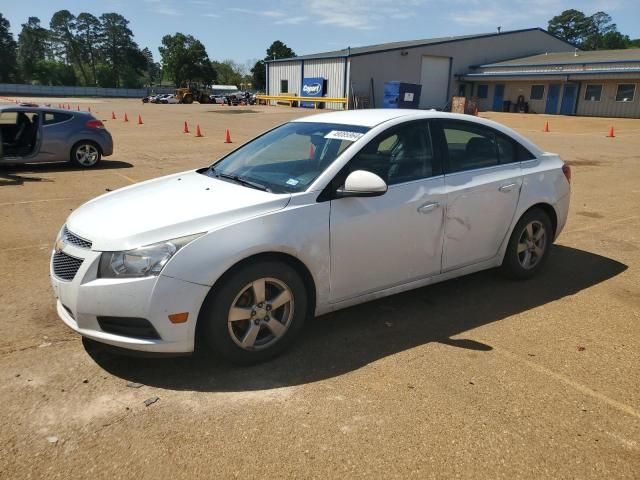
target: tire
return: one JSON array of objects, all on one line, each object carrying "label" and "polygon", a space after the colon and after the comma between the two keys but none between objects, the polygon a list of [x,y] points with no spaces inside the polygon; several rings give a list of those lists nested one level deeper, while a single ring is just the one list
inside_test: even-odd
[{"label": "tire", "polygon": [[[302,329],[308,310],[308,294],[305,284],[295,269],[284,263],[273,261],[261,261],[257,263],[244,265],[223,278],[220,287],[213,289],[203,306],[199,319],[200,327],[198,331],[204,336],[203,340],[212,352],[232,363],[242,365],[249,365],[265,361],[279,354],[291,345]],[[260,302],[260,290],[264,292],[265,303]],[[278,306],[270,306],[275,299],[278,303],[286,301]]]},{"label": "tire", "polygon": [[100,162],[102,155],[100,147],[95,143],[91,141],[80,141],[73,146],[70,155],[71,162],[75,165],[82,168],[93,168]]},{"label": "tire", "polygon": [[188,94],[183,97],[183,103],[186,104],[192,104],[194,100],[193,96],[190,94]]},{"label": "tire", "polygon": [[537,207],[526,212],[518,222],[515,227],[510,238],[501,268],[505,275],[511,278],[521,280],[531,278],[541,270],[546,262],[553,239],[553,228],[548,215],[542,210]]}]

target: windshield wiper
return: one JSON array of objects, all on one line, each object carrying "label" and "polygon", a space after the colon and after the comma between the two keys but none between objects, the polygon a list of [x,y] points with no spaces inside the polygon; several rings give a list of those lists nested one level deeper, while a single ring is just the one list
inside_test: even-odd
[{"label": "windshield wiper", "polygon": [[257,189],[262,191],[271,192],[271,191],[268,187],[264,185],[241,177],[237,175],[233,175],[221,172],[216,172],[212,167],[211,172],[218,178],[222,178],[233,181],[239,184],[252,188]]}]

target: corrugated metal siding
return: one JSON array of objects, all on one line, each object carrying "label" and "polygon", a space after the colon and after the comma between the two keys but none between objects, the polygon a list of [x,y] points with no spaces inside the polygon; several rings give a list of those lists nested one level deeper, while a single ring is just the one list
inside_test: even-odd
[{"label": "corrugated metal siding", "polygon": [[280,90],[281,86],[281,80],[288,80],[288,93],[293,94],[300,95],[301,79],[301,61],[292,61],[290,62],[283,62],[269,63],[268,82],[269,82],[267,92],[270,95],[278,95],[282,93]]},{"label": "corrugated metal siding", "polygon": [[[636,88],[634,100],[630,102],[615,102],[618,83],[634,83],[626,80],[619,82],[603,82],[593,81],[583,82],[579,94],[577,113],[578,115],[591,116],[619,117],[636,118],[640,118],[640,79],[636,84]],[[586,84],[603,84],[601,99],[602,100],[598,102],[584,100]]]},{"label": "corrugated metal siding", "polygon": [[428,55],[452,57],[452,74],[449,84],[449,98],[457,90],[458,82],[454,75],[468,74],[471,65],[487,64],[509,58],[513,58],[536,54],[542,51],[566,51],[568,44],[538,30],[488,37],[409,49],[402,55],[400,50],[359,56],[351,58],[352,68],[350,76],[356,95],[368,95],[372,77],[374,81],[375,97],[376,106],[381,108],[385,82],[394,80],[412,83],[420,83],[421,61],[423,55]]},{"label": "corrugated metal siding", "polygon": [[[327,80],[327,92],[324,94],[329,97],[345,97],[344,87],[345,83],[344,75],[345,73],[345,59],[340,58],[338,59],[308,60],[304,60],[304,77],[321,77]],[[324,108],[331,109],[342,109],[342,105],[337,103],[327,103]]]}]

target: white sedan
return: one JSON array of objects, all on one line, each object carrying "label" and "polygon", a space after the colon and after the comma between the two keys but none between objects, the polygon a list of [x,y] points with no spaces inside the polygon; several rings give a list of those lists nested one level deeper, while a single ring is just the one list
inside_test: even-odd
[{"label": "white sedan", "polygon": [[308,116],[278,127],[245,144],[211,166],[151,180],[100,196],[72,212],[59,234],[51,260],[51,277],[60,318],[71,328],[89,339],[132,350],[172,353],[192,352],[197,340],[231,362],[248,364],[266,360],[291,345],[308,317],[497,266],[513,278],[525,279],[541,271],[552,243],[565,225],[569,206],[571,171],[556,154],[545,153],[525,138],[498,123],[470,116],[412,110],[360,110]]}]

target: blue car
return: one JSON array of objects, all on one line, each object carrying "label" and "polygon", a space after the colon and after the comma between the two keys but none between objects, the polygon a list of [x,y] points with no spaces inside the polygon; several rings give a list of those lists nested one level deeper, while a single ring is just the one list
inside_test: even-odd
[{"label": "blue car", "polygon": [[16,106],[0,106],[0,164],[36,163],[69,161],[79,167],[86,168],[95,167],[103,156],[110,156],[113,151],[113,142],[111,134],[107,131],[103,123],[88,112],[73,111],[27,104]]}]

